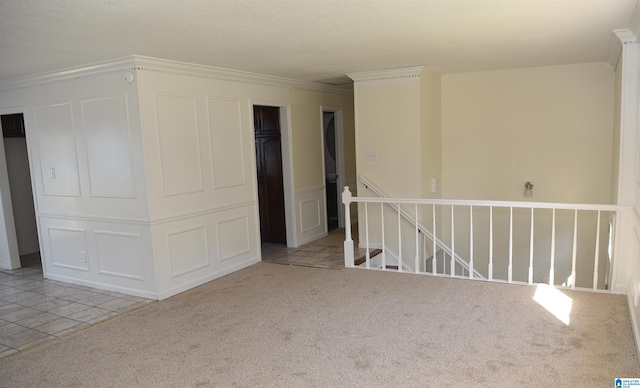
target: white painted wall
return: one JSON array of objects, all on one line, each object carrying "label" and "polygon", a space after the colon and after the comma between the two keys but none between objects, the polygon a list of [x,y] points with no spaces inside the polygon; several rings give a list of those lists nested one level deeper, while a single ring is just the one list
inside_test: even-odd
[{"label": "white painted wall", "polygon": [[[388,197],[422,197],[421,169],[422,165],[421,146],[422,127],[421,118],[421,78],[422,67],[358,73],[348,75],[355,81],[354,92],[356,132],[356,152],[357,174],[365,177],[380,188]],[[385,247],[391,256],[402,255],[402,260],[415,257],[415,242],[405,238],[399,245],[397,213],[386,207],[384,215],[385,220],[395,220],[385,224],[384,236]],[[362,203],[358,207],[359,237],[360,247],[365,245],[365,220],[370,225],[369,234],[370,246],[382,248],[381,212],[379,206],[371,206],[368,210],[368,221],[364,217],[365,209]],[[370,197],[375,195],[359,181],[357,191],[359,196]],[[409,224],[401,221],[400,225],[407,236],[412,230]],[[368,160],[364,155],[375,153],[373,160]]]},{"label": "white painted wall", "polygon": [[353,95],[329,93],[296,88],[290,90],[291,107],[293,159],[295,188],[295,207],[297,215],[296,224],[297,244],[301,245],[327,235],[327,227],[324,161],[324,129],[322,123],[322,111],[323,107],[339,110],[342,121],[342,126],[344,155],[345,177],[342,178],[344,182],[355,179],[354,144]]},{"label": "white painted wall", "polygon": [[[534,181],[534,201],[590,203],[612,203],[611,193],[613,146],[613,118],[614,72],[604,63],[457,74],[438,75],[423,71],[415,79],[399,77],[388,79],[368,73],[356,74],[355,98],[358,173],[364,175],[390,196],[501,200],[524,200],[524,182]],[[495,243],[496,277],[506,278],[506,266],[500,260],[506,260],[508,245],[500,239],[507,235],[508,219],[496,211],[494,235],[501,236]],[[580,227],[578,263],[593,261],[594,243],[585,237],[595,235],[595,217],[586,216]],[[468,209],[456,209],[456,252],[465,257],[469,256]],[[481,252],[475,252],[476,268],[486,268],[488,259],[488,235],[485,228],[479,228],[473,237]],[[571,245],[558,244],[556,263],[557,279],[561,279],[570,269]],[[516,255],[528,258],[529,214],[515,216],[527,234],[515,237]],[[545,277],[545,264],[549,259],[549,250],[542,241],[535,249],[537,276]],[[439,236],[450,242],[450,210],[438,215]],[[538,214],[535,234],[540,237],[550,233],[550,214]],[[571,232],[573,217],[559,212],[557,216],[559,236]],[[601,266],[606,262],[607,218],[601,224]],[[441,176],[440,193],[430,194],[430,177]],[[379,156],[379,161],[364,161],[365,152],[376,150]],[[474,214],[476,226],[488,223],[488,214]],[[591,280],[584,276],[592,271],[587,264],[582,266],[580,281]],[[527,262],[522,275],[519,266],[515,272],[525,280]],[[360,195],[369,195],[364,187],[359,187]],[[424,219],[431,221],[430,212],[425,210]],[[380,232],[374,231],[372,237],[379,240]],[[380,218],[374,214],[373,224]]]},{"label": "white painted wall", "polygon": [[27,143],[45,275],[49,278],[150,297],[155,297],[154,265],[150,242],[139,114],[137,84],[124,82],[123,71],[106,68],[101,71],[78,71],[78,75],[63,74],[32,80],[22,87],[4,89],[0,96],[0,107],[24,106]]},{"label": "white painted wall", "polygon": [[252,106],[255,101],[265,104],[271,101],[276,105],[288,100],[288,89],[249,83],[236,83],[209,77],[197,77],[183,71],[138,71],[147,186],[158,292],[161,298],[172,295],[260,261],[259,218],[257,204]]},{"label": "white painted wall", "polygon": [[[613,138],[613,102],[615,74],[606,63],[576,65],[443,75],[442,80],[442,144],[443,194],[444,198],[583,203],[612,203],[611,193]],[[551,213],[540,212],[536,216],[536,241],[534,251],[534,277],[547,278],[550,247],[547,240],[551,233]],[[556,280],[563,282],[571,272],[571,237],[574,215],[558,212],[556,236],[567,236],[568,243],[556,245]],[[494,237],[494,276],[506,279],[508,252],[508,211],[501,209],[495,212]],[[514,280],[527,281],[530,215],[515,213],[514,229],[522,232],[514,238],[514,257],[523,261],[514,264]],[[579,230],[578,263],[592,263],[594,254],[595,218],[585,218]],[[482,230],[474,235],[476,267],[486,275],[488,262],[488,235]],[[456,240],[456,249],[464,258],[469,256],[467,221],[468,209],[460,209],[457,214],[458,234],[466,238]],[[606,273],[607,219],[603,219],[601,227],[600,275]],[[579,265],[578,286],[589,287],[593,264]],[[527,180],[534,182],[533,199],[524,198],[524,184]],[[488,214],[474,214],[474,221],[479,225],[488,225]],[[448,230],[449,221],[444,218],[444,231]]]},{"label": "white painted wall", "polygon": [[618,250],[617,255],[627,258],[626,262],[619,263],[613,272],[613,281],[614,289],[623,289],[627,294],[629,309],[637,348],[640,349],[640,215],[640,160],[638,154],[640,147],[640,137],[638,133],[640,129],[639,113],[640,109],[640,45],[635,35],[629,31],[619,31],[617,35],[622,43],[620,58],[616,70],[617,76],[621,81],[616,84],[616,94],[620,95],[619,102],[616,106],[616,125],[619,125],[619,188],[617,194],[617,199],[620,204],[630,205],[630,209],[622,213],[618,219],[619,231],[616,237],[618,244]]},{"label": "white painted wall", "polygon": [[447,198],[505,200],[523,200],[524,182],[531,181],[535,184],[533,201],[592,203],[611,203],[612,139],[614,71],[605,63],[575,65],[444,75],[442,79],[442,136],[443,196]]},{"label": "white painted wall", "polygon": [[[62,72],[37,76],[0,85],[0,112],[24,111],[29,154],[45,277],[138,295],[162,299],[257,262],[260,258],[260,246],[253,135],[252,104],[281,106],[282,117],[288,230],[294,243],[303,240],[305,229],[313,230],[325,203],[304,200],[303,195],[323,193],[323,186],[314,191],[295,189],[293,177],[322,176],[322,159],[309,158],[305,150],[314,145],[321,152],[320,135],[321,104],[327,102],[337,106],[344,103],[346,115],[351,115],[350,92],[315,84],[141,57],[132,57]],[[309,136],[305,112],[315,112],[316,136]],[[300,110],[298,129],[292,127],[292,113]],[[296,129],[299,153],[294,156],[292,143]],[[307,100],[305,93],[291,91],[295,88],[306,88],[314,98]],[[10,205],[2,190],[3,206]]]},{"label": "white painted wall", "polygon": [[442,76],[438,74],[423,70],[420,77],[421,87],[421,99],[420,103],[421,111],[421,123],[422,127],[421,140],[421,156],[422,164],[421,168],[422,174],[421,180],[422,184],[422,198],[442,198],[442,191],[438,190],[435,194],[431,192],[431,178],[436,178],[440,183],[442,179],[442,104],[441,100],[442,88]]}]

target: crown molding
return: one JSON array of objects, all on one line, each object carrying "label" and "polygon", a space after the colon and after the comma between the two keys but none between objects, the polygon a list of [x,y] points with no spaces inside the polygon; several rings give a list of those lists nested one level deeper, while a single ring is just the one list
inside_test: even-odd
[{"label": "crown molding", "polygon": [[351,85],[344,87],[328,85],[315,82],[304,81],[221,68],[142,56],[134,55],[131,56],[48,72],[8,80],[0,83],[0,91],[4,91],[57,82],[63,82],[98,76],[123,72],[146,71],[225,81],[232,82],[301,89],[313,91],[349,95],[353,95],[353,89]]},{"label": "crown molding", "polygon": [[380,80],[393,79],[406,78],[419,77],[424,67],[425,66],[416,66],[412,67],[408,67],[375,71],[370,71],[350,73],[345,74],[350,78],[356,82]]},{"label": "crown molding", "polygon": [[38,85],[75,80],[108,74],[112,74],[122,72],[130,72],[135,70],[135,63],[132,57],[125,57],[107,61],[96,62],[80,66],[64,68],[59,70],[49,72],[45,72],[23,77],[15,78],[0,82],[0,91],[4,91],[29,87]]},{"label": "crown molding", "polygon": [[614,69],[616,68],[621,55],[623,46],[627,44],[634,43],[638,43],[638,39],[633,33],[630,29],[624,28],[626,29],[618,29],[612,30],[610,43],[609,50],[608,62]]},{"label": "crown molding", "polygon": [[142,56],[134,56],[137,67],[137,70],[159,72],[226,81],[290,88],[303,89],[313,91],[352,95],[353,90],[351,85],[344,87],[328,85],[315,82],[297,80],[281,77],[266,75],[235,70],[161,59]]}]

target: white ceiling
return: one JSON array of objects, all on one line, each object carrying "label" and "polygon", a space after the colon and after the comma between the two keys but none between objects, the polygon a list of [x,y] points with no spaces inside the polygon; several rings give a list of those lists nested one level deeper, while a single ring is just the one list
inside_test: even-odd
[{"label": "white ceiling", "polygon": [[0,80],[136,54],[309,81],[315,81],[343,77],[345,73],[420,65],[440,73],[608,61],[612,29],[630,28],[638,0],[290,0],[0,0]]}]

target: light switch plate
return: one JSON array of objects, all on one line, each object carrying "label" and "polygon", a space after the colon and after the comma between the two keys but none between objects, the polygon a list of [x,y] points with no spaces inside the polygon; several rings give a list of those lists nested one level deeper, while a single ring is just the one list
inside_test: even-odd
[{"label": "light switch plate", "polygon": [[373,161],[377,160],[377,151],[368,151],[366,152],[365,153],[365,160],[368,161]]}]

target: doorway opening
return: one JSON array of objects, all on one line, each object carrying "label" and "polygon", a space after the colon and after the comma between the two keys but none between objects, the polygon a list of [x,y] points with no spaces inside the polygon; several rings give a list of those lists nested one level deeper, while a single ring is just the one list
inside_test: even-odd
[{"label": "doorway opening", "polygon": [[[2,161],[6,170],[6,176],[1,180],[9,185],[7,187],[3,183],[2,192],[4,198],[11,197],[11,207],[4,206],[5,230],[9,248],[10,263],[12,267],[42,267],[39,249],[39,242],[31,177],[25,132],[24,117],[22,113],[0,115],[0,124],[2,128],[3,148],[4,156]],[[19,262],[16,256],[16,252],[19,257]]]},{"label": "doorway opening", "polygon": [[261,243],[287,244],[287,236],[285,212],[285,198],[283,178],[282,142],[280,111],[279,107],[261,105],[254,105],[253,109],[257,180]]},{"label": "doorway opening", "polygon": [[328,232],[339,227],[337,194],[338,192],[337,179],[338,175],[337,171],[336,160],[335,116],[335,112],[323,112],[323,126],[325,143],[324,152],[325,178],[327,213],[327,226]]},{"label": "doorway opening", "polygon": [[344,160],[342,138],[342,110],[338,108],[323,107],[322,112],[322,130],[325,185],[327,228],[328,232],[340,227],[344,227],[344,208],[341,203],[341,189],[344,184]]}]

